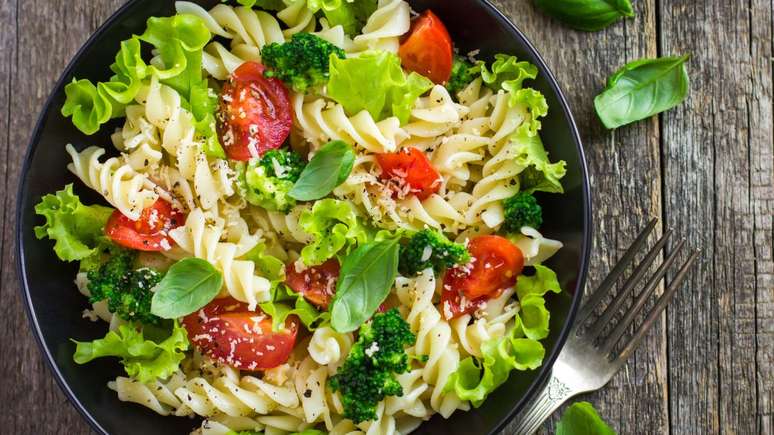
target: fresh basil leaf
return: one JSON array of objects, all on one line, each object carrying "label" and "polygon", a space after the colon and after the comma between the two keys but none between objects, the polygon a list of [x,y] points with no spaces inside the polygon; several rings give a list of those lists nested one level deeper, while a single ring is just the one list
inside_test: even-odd
[{"label": "fresh basil leaf", "polygon": [[685,62],[689,59],[689,54],[678,57],[668,57],[653,59],[642,59],[631,62],[625,65],[609,78],[607,86],[603,92],[597,95],[594,101],[596,111],[603,124],[609,129],[615,128],[646,118],[674,107],[683,101],[687,95],[689,88],[689,80],[685,66]]},{"label": "fresh basil leaf", "polygon": [[331,325],[337,331],[342,333],[354,331],[372,316],[388,295],[397,275],[397,271],[400,245],[397,238],[367,243],[359,247],[345,258],[342,265],[335,296],[330,308],[331,316]]},{"label": "fresh basil leaf", "polygon": [[297,200],[304,201],[316,200],[325,197],[336,187],[345,181],[353,168],[355,158],[355,154],[351,146],[341,141],[332,141],[320,148],[311,159],[300,175],[298,180],[290,191],[288,195]]},{"label": "fresh basil leaf", "polygon": [[587,402],[577,402],[572,405],[565,411],[556,427],[556,435],[616,435],[615,431],[603,421],[591,404]]},{"label": "fresh basil leaf", "polygon": [[207,261],[197,258],[185,258],[172,265],[167,273],[156,288],[151,305],[151,313],[165,319],[173,319],[185,316],[205,306],[217,296],[223,285],[223,278],[221,273]]},{"label": "fresh basil leaf", "polygon": [[536,6],[557,19],[576,29],[590,32],[603,29],[621,18],[635,16],[630,0],[535,0]]}]

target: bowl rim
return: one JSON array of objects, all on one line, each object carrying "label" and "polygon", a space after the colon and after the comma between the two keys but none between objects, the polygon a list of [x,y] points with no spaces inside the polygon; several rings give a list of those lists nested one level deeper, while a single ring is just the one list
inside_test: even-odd
[{"label": "bowl rim", "polygon": [[[476,0],[480,6],[488,10],[496,20],[507,28],[524,43],[524,47],[533,57],[539,68],[544,74],[548,84],[557,97],[562,113],[566,117],[579,160],[581,176],[581,188],[583,200],[583,235],[581,244],[579,269],[570,309],[552,351],[543,362],[537,375],[525,392],[513,405],[511,409],[488,434],[495,435],[502,431],[533,397],[546,381],[559,354],[563,347],[574,324],[576,315],[583,295],[588,272],[592,240],[592,211],[591,194],[587,162],[577,125],[568,102],[554,75],[535,46],[516,24],[512,21],[489,0]],[[33,331],[33,335],[48,367],[53,372],[56,382],[67,398],[95,432],[109,434],[86,408],[68,385],[56,364],[53,355],[45,343],[37,317],[33,309],[24,261],[24,248],[21,234],[22,226],[22,204],[27,185],[26,181],[32,160],[32,156],[39,142],[44,122],[51,111],[58,89],[62,88],[85,51],[97,40],[129,9],[140,0],[129,0],[110,15],[106,21],[100,25],[74,54],[57,80],[41,108],[26,149],[18,181],[15,218],[16,271],[25,308]]]}]

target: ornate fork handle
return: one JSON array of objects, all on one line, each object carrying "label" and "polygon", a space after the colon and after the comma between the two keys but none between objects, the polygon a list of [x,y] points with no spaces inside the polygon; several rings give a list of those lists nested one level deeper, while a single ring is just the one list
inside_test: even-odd
[{"label": "ornate fork handle", "polygon": [[574,391],[557,377],[555,372],[552,372],[550,379],[538,397],[526,408],[521,413],[521,419],[515,430],[514,435],[532,435],[552,413],[568,399],[578,393]]}]

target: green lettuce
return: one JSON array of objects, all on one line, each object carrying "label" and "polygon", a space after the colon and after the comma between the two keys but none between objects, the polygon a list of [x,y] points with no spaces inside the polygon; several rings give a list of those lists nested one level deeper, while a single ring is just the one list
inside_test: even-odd
[{"label": "green lettuce", "polygon": [[516,292],[521,308],[513,326],[505,336],[484,341],[481,347],[482,358],[478,359],[469,357],[462,361],[458,369],[450,377],[445,387],[446,391],[453,391],[463,400],[469,400],[476,407],[480,406],[489,394],[506,381],[512,370],[533,370],[541,365],[545,354],[545,349],[539,340],[548,336],[550,315],[545,306],[544,294],[550,292],[560,293],[561,289],[555,273],[545,266],[535,265],[536,272],[533,276],[520,275],[517,281]]},{"label": "green lettuce", "polygon": [[[174,89],[181,95],[184,107],[193,113],[196,123],[197,132],[206,138],[206,149],[210,154],[225,157],[214,130],[214,113],[217,103],[216,95],[208,88],[207,80],[202,71],[202,50],[212,37],[204,22],[197,16],[182,14],[169,17],[153,17],[148,20],[146,32],[121,42],[120,48],[110,69],[114,74],[109,81],[95,83],[82,79],[75,79],[65,87],[66,100],[61,111],[63,115],[71,117],[75,126],[84,133],[90,135],[96,133],[102,124],[111,119],[123,116],[127,105],[133,101],[145,81],[153,76]],[[150,44],[158,56],[151,66],[142,59],[142,41]]]},{"label": "green lettuce", "polygon": [[575,403],[566,409],[556,427],[556,435],[616,435],[615,431],[603,421],[594,408],[590,403],[581,401]]},{"label": "green lettuce", "polygon": [[496,91],[503,89],[509,92],[515,92],[521,89],[524,80],[537,78],[538,70],[536,66],[526,61],[520,61],[514,56],[503,54],[496,54],[490,70],[483,61],[478,61],[476,67],[480,68],[480,72],[483,82],[489,87]]},{"label": "green lettuce", "polygon": [[328,95],[343,106],[349,115],[354,115],[365,109],[378,121],[393,116],[398,117],[402,124],[408,121],[411,109],[416,99],[433,87],[432,81],[414,72],[407,75],[402,69],[397,55],[384,51],[371,51],[354,58],[341,59],[332,55],[330,59],[330,79],[327,87]]},{"label": "green lettuce", "polygon": [[305,265],[310,266],[320,265],[330,258],[340,253],[347,254],[359,244],[366,242],[369,236],[368,231],[359,220],[354,208],[348,201],[342,201],[328,198],[315,202],[312,208],[303,212],[299,219],[299,224],[304,231],[310,235],[313,241],[302,249],[301,257]]},{"label": "green lettuce", "polygon": [[257,273],[266,278],[272,283],[273,287],[285,280],[285,265],[280,259],[266,253],[267,247],[265,243],[260,243],[250,250],[243,257],[239,258],[243,260],[251,261],[255,264]]},{"label": "green lettuce", "polygon": [[532,265],[536,272],[531,276],[523,275],[519,276],[517,281],[515,291],[520,301],[531,295],[537,295],[542,297],[546,293],[550,291],[558,294],[562,291],[555,272],[549,268],[539,264]]},{"label": "green lettuce", "polygon": [[35,207],[35,212],[45,218],[45,223],[34,228],[35,234],[38,239],[48,238],[55,241],[54,251],[61,260],[68,261],[84,260],[100,252],[100,247],[105,243],[103,239],[104,227],[113,210],[112,208],[96,205],[87,206],[82,204],[78,196],[73,193],[73,184],[67,184],[65,188],[53,194],[44,195]]},{"label": "green lettuce", "polygon": [[276,287],[272,293],[272,301],[259,304],[260,308],[266,313],[272,317],[272,326],[274,330],[280,329],[284,324],[287,317],[291,315],[296,315],[307,330],[312,331],[326,322],[330,320],[330,313],[318,311],[315,306],[304,299],[302,295],[293,291],[286,286],[281,284]]},{"label": "green lettuce", "polygon": [[[278,11],[283,9],[287,7],[283,0],[235,0],[239,4],[251,8],[256,7],[267,10],[274,11]],[[227,0],[222,0],[223,3],[227,2]]]},{"label": "green lettuce", "polygon": [[511,334],[484,342],[481,347],[482,357],[480,361],[471,357],[464,359],[456,371],[450,376],[446,387],[446,391],[454,391],[460,399],[470,401],[474,407],[479,407],[490,393],[507,381],[511,370],[533,370],[542,364],[545,352],[543,345],[535,339],[517,337],[518,328],[514,328]]},{"label": "green lettuce", "polygon": [[76,350],[73,356],[74,361],[79,364],[84,364],[97,358],[106,357],[116,357],[120,358],[127,374],[143,383],[147,383],[157,379],[166,379],[178,369],[180,363],[185,356],[183,352],[190,348],[186,330],[175,321],[170,335],[163,340],[155,341],[147,339],[143,336],[143,331],[132,325],[126,324],[120,325],[117,331],[111,331],[103,338],[88,342],[80,342],[73,340],[76,344]]},{"label": "green lettuce", "polygon": [[563,193],[563,188],[560,180],[566,175],[566,161],[551,163],[539,135],[531,135],[527,130],[520,130],[511,137],[511,141],[515,144],[515,159],[517,163],[525,168],[519,175],[521,190],[531,193],[537,191],[556,193]]}]

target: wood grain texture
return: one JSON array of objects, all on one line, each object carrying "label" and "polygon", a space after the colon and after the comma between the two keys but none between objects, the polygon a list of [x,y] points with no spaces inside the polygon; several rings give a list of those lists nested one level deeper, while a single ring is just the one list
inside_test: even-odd
[{"label": "wood grain texture", "polygon": [[[566,92],[580,128],[590,168],[594,200],[595,233],[590,284],[599,283],[650,216],[656,216],[703,250],[701,263],[661,321],[623,371],[603,390],[582,398],[591,401],[619,433],[656,434],[770,434],[774,433],[774,221],[774,127],[772,123],[772,0],[703,0],[644,0],[634,2],[637,17],[592,34],[570,30],[536,10],[528,0],[500,0],[496,3],[538,47]],[[10,434],[89,433],[89,429],[56,386],[29,331],[15,275],[13,210],[20,164],[35,119],[56,78],[81,44],[123,1],[119,0],[6,0],[0,3],[0,84],[0,163],[4,176],[0,178],[2,244],[0,326],[5,333],[0,339],[0,402],[7,408],[0,412],[0,432]],[[592,99],[603,86],[606,77],[624,63],[637,58],[692,52],[689,70],[693,86],[685,104],[658,117],[610,132],[603,129],[593,112]],[[552,432],[552,422],[544,432]]]}]

